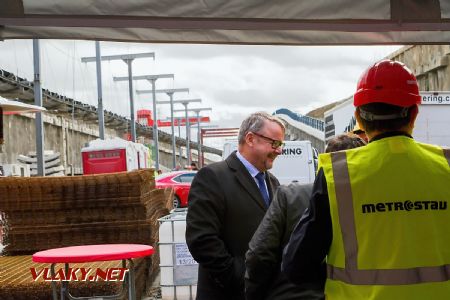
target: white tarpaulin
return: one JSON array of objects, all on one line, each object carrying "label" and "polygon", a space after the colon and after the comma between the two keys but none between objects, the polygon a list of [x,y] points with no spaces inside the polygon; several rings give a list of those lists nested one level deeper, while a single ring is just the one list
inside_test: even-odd
[{"label": "white tarpaulin", "polygon": [[47,110],[44,107],[32,105],[24,103],[18,101],[8,100],[2,97],[0,97],[0,107],[4,114],[12,114],[28,112],[36,112],[43,111]]},{"label": "white tarpaulin", "polygon": [[[4,143],[3,136],[3,114],[14,114],[26,112],[35,112],[47,110],[44,107],[32,105],[16,101],[4,99],[3,97],[0,97],[0,146]],[[0,254],[1,252],[1,246],[0,248]]]},{"label": "white tarpaulin", "polygon": [[417,44],[448,43],[450,39],[450,1],[446,0],[255,0],[57,0],[0,0],[0,39],[31,38],[74,39],[90,39],[145,42],[252,44],[317,45],[352,44]]}]

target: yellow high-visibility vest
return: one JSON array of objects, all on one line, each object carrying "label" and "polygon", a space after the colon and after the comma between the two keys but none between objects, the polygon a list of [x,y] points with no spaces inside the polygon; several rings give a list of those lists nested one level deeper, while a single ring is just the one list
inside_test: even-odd
[{"label": "yellow high-visibility vest", "polygon": [[419,143],[405,136],[395,136],[374,141],[363,147],[350,150],[319,155],[319,168],[322,167],[326,178],[329,197],[333,239],[327,258],[328,271],[325,292],[328,300],[371,299],[394,300],[450,299],[450,150],[431,145]]}]

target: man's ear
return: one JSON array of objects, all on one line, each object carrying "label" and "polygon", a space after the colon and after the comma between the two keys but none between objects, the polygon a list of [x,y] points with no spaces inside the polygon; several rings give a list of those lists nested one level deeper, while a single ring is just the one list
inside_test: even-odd
[{"label": "man's ear", "polygon": [[414,126],[416,119],[417,118],[419,109],[417,104],[410,108],[410,119],[409,123],[412,129]]},{"label": "man's ear", "polygon": [[356,121],[358,124],[360,129],[364,131],[366,131],[361,121],[361,118],[359,112],[359,108],[356,108],[354,114]]},{"label": "man's ear", "polygon": [[418,114],[418,105],[415,105],[409,108],[409,114],[410,118],[406,129],[409,134],[412,135],[415,126],[415,122]]},{"label": "man's ear", "polygon": [[248,145],[253,146],[254,139],[254,135],[250,132],[248,132],[245,137],[245,141]]}]

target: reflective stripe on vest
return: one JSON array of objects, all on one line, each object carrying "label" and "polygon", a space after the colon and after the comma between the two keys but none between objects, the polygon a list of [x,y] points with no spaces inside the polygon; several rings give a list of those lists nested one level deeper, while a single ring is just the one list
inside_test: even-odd
[{"label": "reflective stripe on vest", "polygon": [[[351,186],[347,163],[346,152],[332,152],[331,159],[335,183],[336,200],[341,228],[345,255],[345,268],[341,268],[330,265],[327,266],[329,279],[342,281],[350,284],[359,285],[402,285],[415,284],[429,282],[441,282],[450,280],[450,265],[446,265],[430,267],[421,267],[402,269],[385,269],[359,270],[357,265],[358,249],[356,234]],[[450,149],[443,149],[446,158],[450,166]]]}]

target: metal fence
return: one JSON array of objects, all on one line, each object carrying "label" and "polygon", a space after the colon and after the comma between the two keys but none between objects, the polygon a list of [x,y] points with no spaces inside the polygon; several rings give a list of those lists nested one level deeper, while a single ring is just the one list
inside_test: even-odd
[{"label": "metal fence", "polygon": [[304,115],[297,113],[291,111],[291,110],[284,108],[282,108],[277,110],[272,114],[284,114],[288,116],[292,119],[299,122],[303,123],[311,127],[321,131],[324,131],[324,121]]}]

